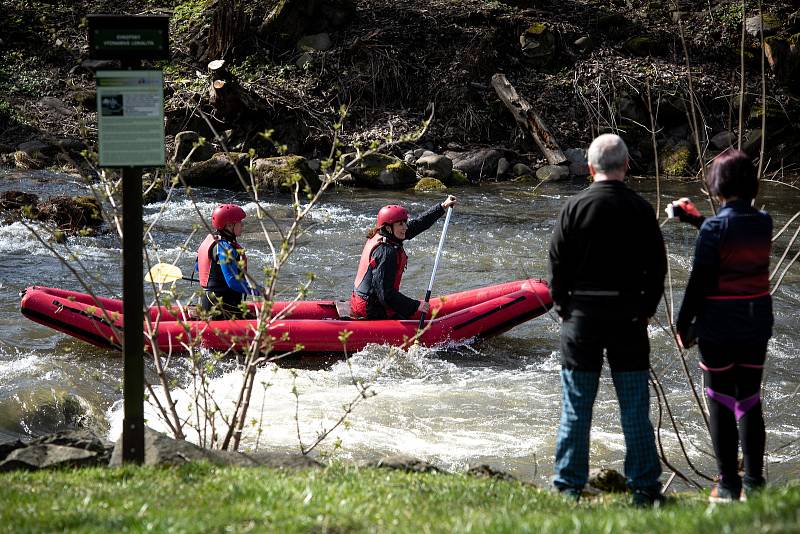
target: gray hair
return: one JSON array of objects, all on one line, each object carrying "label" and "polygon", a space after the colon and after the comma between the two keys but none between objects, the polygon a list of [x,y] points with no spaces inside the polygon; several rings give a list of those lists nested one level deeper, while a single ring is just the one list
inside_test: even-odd
[{"label": "gray hair", "polygon": [[625,164],[628,159],[628,149],[622,138],[615,134],[603,134],[594,139],[588,150],[588,161],[594,168],[597,172],[607,172],[621,169],[625,170]]}]

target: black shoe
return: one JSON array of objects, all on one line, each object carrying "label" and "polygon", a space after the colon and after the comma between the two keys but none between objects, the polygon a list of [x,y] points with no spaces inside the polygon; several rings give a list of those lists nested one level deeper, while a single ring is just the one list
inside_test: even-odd
[{"label": "black shoe", "polygon": [[666,500],[665,496],[658,490],[645,490],[639,489],[633,491],[632,500],[632,504],[636,507],[644,508],[651,507],[658,507],[664,504]]},{"label": "black shoe", "polygon": [[764,489],[766,483],[762,480],[758,482],[751,482],[745,479],[742,490],[740,495],[740,499],[743,503],[748,500],[748,498],[752,497]]},{"label": "black shoe", "polygon": [[714,503],[731,503],[739,500],[741,491],[737,491],[721,485],[719,483],[714,485],[709,496],[709,502]]},{"label": "black shoe", "polygon": [[582,490],[577,488],[567,487],[557,488],[559,494],[566,500],[575,503],[579,502],[581,498],[582,494]]}]

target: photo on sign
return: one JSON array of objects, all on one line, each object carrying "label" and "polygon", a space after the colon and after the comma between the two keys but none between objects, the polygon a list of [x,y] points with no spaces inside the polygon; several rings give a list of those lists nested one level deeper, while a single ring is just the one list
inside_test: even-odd
[{"label": "photo on sign", "polygon": [[102,116],[120,116],[124,115],[123,110],[123,94],[118,94],[116,95],[104,95],[101,100],[101,110]]}]

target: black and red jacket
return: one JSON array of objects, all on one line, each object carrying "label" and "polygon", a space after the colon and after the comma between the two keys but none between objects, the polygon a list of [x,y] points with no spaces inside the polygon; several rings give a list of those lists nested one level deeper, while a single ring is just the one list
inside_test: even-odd
[{"label": "black and red jacket", "polygon": [[773,225],[771,217],[767,213],[752,207],[750,200],[728,201],[714,217],[707,218],[702,225],[696,242],[694,261],[676,326],[681,335],[687,332],[691,323],[696,319],[696,333],[698,338],[714,343],[758,342],[771,338],[773,317],[769,283],[769,265]]},{"label": "black and red jacket", "polygon": [[[365,244],[354,283],[354,291],[351,298],[351,309],[355,317],[364,317],[368,319],[411,318],[420,305],[420,301],[403,295],[399,290],[403,274],[407,264],[407,256],[403,247],[404,243],[382,229]],[[446,211],[438,204],[419,217],[409,220],[405,240],[411,239],[431,227]]]}]

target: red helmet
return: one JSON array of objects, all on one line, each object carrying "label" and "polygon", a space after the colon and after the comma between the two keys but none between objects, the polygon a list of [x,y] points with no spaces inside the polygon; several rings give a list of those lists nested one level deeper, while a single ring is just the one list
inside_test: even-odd
[{"label": "red helmet", "polygon": [[408,211],[403,207],[399,205],[387,205],[380,209],[377,218],[377,226],[381,227],[385,224],[391,224],[402,221],[407,221],[409,217]]},{"label": "red helmet", "polygon": [[223,229],[228,224],[233,224],[241,221],[246,217],[246,213],[240,206],[233,204],[221,204],[214,209],[212,213],[212,226],[216,229]]}]

